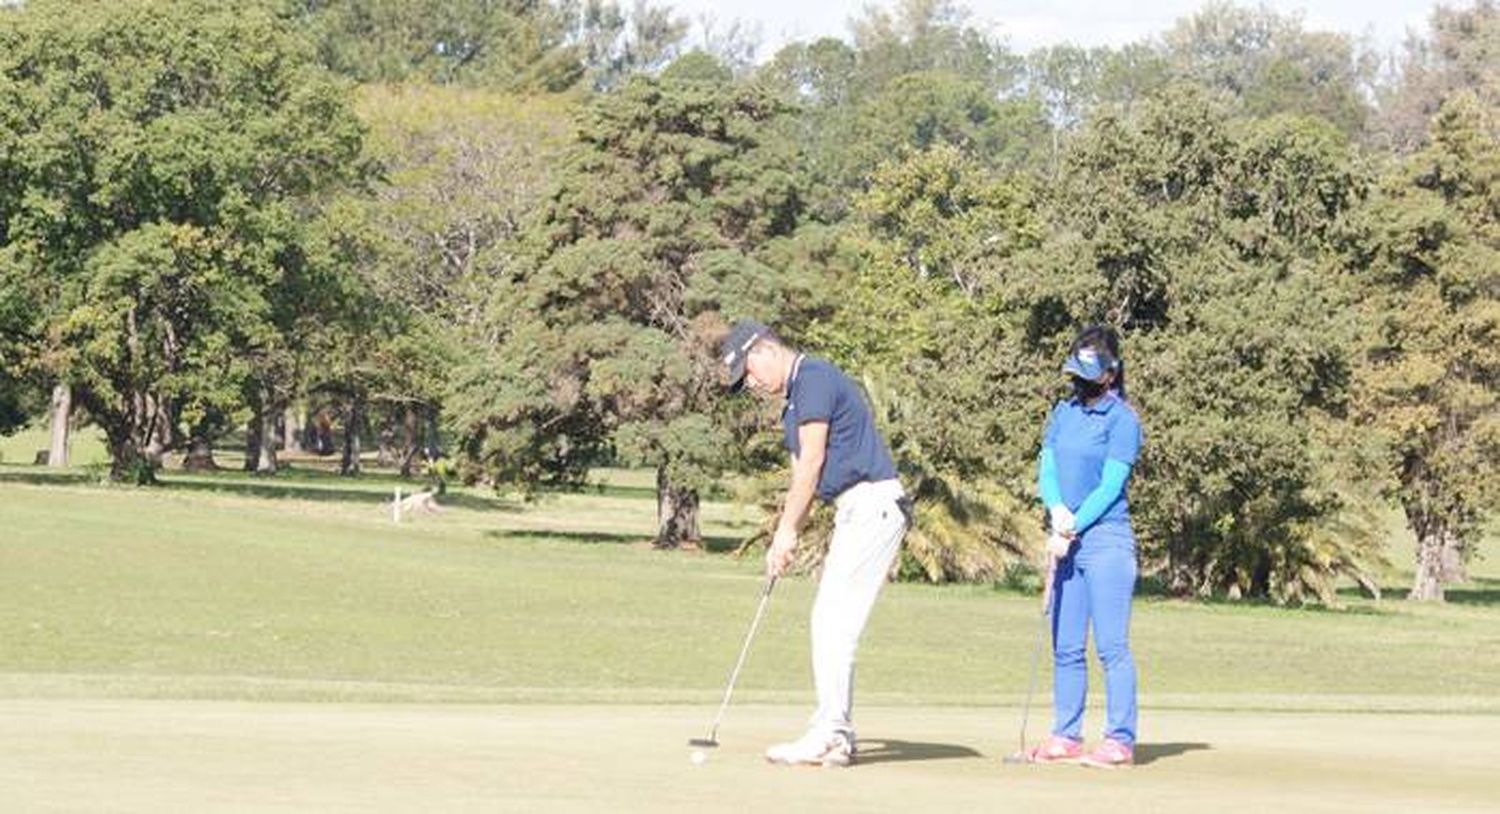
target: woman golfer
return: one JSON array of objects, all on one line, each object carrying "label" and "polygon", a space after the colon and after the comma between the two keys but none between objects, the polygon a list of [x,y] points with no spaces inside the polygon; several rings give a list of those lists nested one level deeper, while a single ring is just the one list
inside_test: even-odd
[{"label": "woman golfer", "polygon": [[[1125,489],[1142,443],[1138,417],[1125,397],[1124,370],[1115,333],[1107,327],[1091,326],[1080,332],[1062,369],[1072,377],[1073,394],[1055,406],[1045,431],[1039,467],[1039,487],[1053,530],[1048,554],[1056,558],[1051,611],[1054,652],[1054,725],[1050,739],[1030,750],[1029,759],[1038,763],[1078,762],[1088,766],[1113,768],[1132,764],[1137,722],[1136,673],[1128,638],[1132,596],[1137,574],[1136,553]],[[1107,717],[1103,740],[1087,754],[1081,736],[1087,689],[1086,645],[1090,623],[1105,679]]]}]

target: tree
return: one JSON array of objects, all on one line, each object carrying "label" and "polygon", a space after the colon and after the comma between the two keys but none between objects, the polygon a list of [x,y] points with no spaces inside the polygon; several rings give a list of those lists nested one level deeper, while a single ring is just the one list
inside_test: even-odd
[{"label": "tree", "polygon": [[873,8],[853,23],[854,46],[827,37],[814,43],[786,45],[760,72],[761,79],[799,112],[778,122],[788,139],[800,146],[800,173],[806,180],[809,217],[834,224],[851,215],[853,198],[867,186],[875,167],[906,150],[921,150],[938,143],[950,143],[993,166],[1021,166],[1037,158],[1048,136],[1042,106],[1023,92],[1021,64],[994,36],[970,24],[966,13],[947,0],[910,0],[889,11]]},{"label": "tree", "polygon": [[1465,91],[1474,93],[1481,102],[1492,107],[1500,105],[1500,32],[1500,8],[1491,0],[1475,0],[1469,7],[1440,4],[1431,12],[1429,36],[1410,35],[1396,61],[1394,82],[1379,88],[1380,114],[1374,125],[1383,145],[1403,153],[1415,151],[1425,144],[1431,121],[1450,97]]},{"label": "tree", "polygon": [[669,62],[686,34],[687,24],[665,8],[637,0],[628,12],[613,0],[562,0],[558,2],[465,0],[298,0],[293,5],[316,42],[320,59],[332,70],[363,82],[414,82],[488,87],[501,90],[558,92],[581,84],[600,89],[611,87],[633,72],[657,69]]},{"label": "tree", "polygon": [[1117,50],[1105,47],[1086,49],[1069,43],[1037,49],[1026,56],[1026,84],[1030,95],[1042,103],[1052,127],[1052,156],[1051,169],[1055,174],[1062,140],[1076,131],[1090,113],[1104,107],[1116,108],[1128,114],[1136,104],[1164,86],[1169,78],[1168,60],[1156,49],[1144,44],[1133,44]]},{"label": "tree", "polygon": [[[1112,324],[1125,335],[1128,393],[1142,415],[1147,440],[1131,486],[1135,525],[1146,561],[1176,593],[1330,600],[1341,575],[1367,579],[1378,559],[1378,538],[1319,533],[1348,515],[1323,429],[1344,417],[1353,328],[1341,315],[1353,300],[1342,278],[1347,220],[1363,189],[1346,136],[1317,118],[1283,117],[1259,121],[1236,118],[1193,85],[1178,84],[1129,115],[1099,114],[1065,150],[1062,174],[1048,199],[1048,239],[1038,251],[1004,267],[992,286],[1006,295],[997,303],[996,346],[1012,348],[1015,370],[1055,370],[1073,330],[1090,321]],[[1059,376],[1020,390],[1029,393],[1056,398]],[[1035,440],[1016,460],[1034,461]]]},{"label": "tree", "polygon": [[[404,474],[414,470],[419,452],[437,452],[437,429],[456,360],[464,353],[465,337],[480,332],[492,272],[511,263],[522,222],[545,200],[549,173],[562,156],[575,102],[564,96],[516,96],[473,88],[411,84],[362,87],[356,97],[359,115],[368,127],[367,152],[382,176],[370,194],[355,189],[329,206],[316,241],[325,264],[347,268],[359,284],[334,323],[325,326],[316,344],[318,365],[301,378],[305,388],[319,398],[329,398],[354,426],[368,420],[380,428],[385,452],[399,445],[395,463]],[[351,448],[343,468],[352,475],[358,461]],[[346,441],[358,441],[359,433],[346,431]]]},{"label": "tree", "polygon": [[317,272],[304,264],[298,236],[312,212],[309,197],[358,173],[361,134],[340,86],[321,70],[291,24],[268,3],[230,9],[202,0],[142,0],[108,4],[43,2],[0,17],[0,111],[10,143],[0,168],[0,207],[6,216],[5,280],[39,307],[27,341],[30,360],[56,380],[73,382],[76,399],[107,432],[114,477],[150,481],[162,452],[178,444],[177,427],[237,410],[247,390],[266,387],[288,350],[285,330],[295,319],[316,320],[316,312],[298,310],[317,287]]},{"label": "tree", "polygon": [[890,444],[902,479],[916,500],[916,519],[902,559],[902,575],[932,581],[997,579],[1038,547],[1040,527],[1029,507],[1021,459],[1032,444],[1038,400],[1026,398],[1013,343],[1006,342],[994,308],[1009,293],[994,284],[1005,269],[1042,242],[1036,192],[1024,178],[997,172],[950,144],[941,144],[880,166],[856,206],[861,220],[845,227],[846,239],[859,255],[838,272],[839,308],[810,332],[809,345],[865,381],[875,415]]},{"label": "tree", "polygon": [[[760,251],[792,234],[802,208],[789,145],[767,138],[769,122],[786,109],[760,89],[712,77],[697,58],[654,79],[638,78],[590,105],[580,125],[579,143],[537,221],[527,229],[524,261],[496,270],[491,309],[476,358],[459,370],[452,402],[469,459],[497,482],[532,488],[542,482],[574,482],[607,451],[656,467],[662,509],[658,545],[669,546],[697,538],[697,495],[729,457],[726,430],[711,418],[718,401],[713,326],[725,322],[722,306],[750,287],[785,291],[793,270],[773,269],[757,258]],[[762,300],[760,315],[772,319],[776,299]]]},{"label": "tree", "polygon": [[897,78],[914,73],[932,71],[948,73],[977,81],[989,88],[997,90],[1011,88],[1019,77],[1020,62],[1012,57],[993,34],[971,24],[969,11],[951,0],[900,0],[889,10],[879,6],[869,6],[863,15],[851,21],[854,47],[860,58],[859,81],[867,94],[886,87]]},{"label": "tree", "polygon": [[1500,225],[1500,118],[1474,94],[1462,93],[1449,100],[1433,121],[1428,147],[1401,163],[1386,177],[1368,215],[1367,255],[1361,259],[1361,277],[1367,292],[1364,360],[1358,371],[1360,417],[1379,432],[1389,446],[1397,499],[1418,542],[1412,600],[1443,600],[1444,586],[1463,579],[1483,524],[1500,494],[1493,474],[1500,463]]},{"label": "tree", "polygon": [[[34,389],[20,372],[23,368],[21,350],[24,345],[29,304],[22,298],[20,288],[8,285],[0,285],[0,434],[8,434],[25,424],[34,405]],[[5,261],[0,258],[0,268],[4,268]],[[0,217],[0,229],[5,219]],[[1,256],[5,249],[0,249]]]},{"label": "tree", "polygon": [[874,234],[891,241],[903,260],[902,265],[919,277],[941,276],[952,282],[963,295],[972,298],[978,294],[991,267],[1023,249],[1037,246],[1041,239],[1041,225],[1026,212],[1036,205],[1035,196],[1023,177],[1002,180],[987,172],[981,164],[950,143],[942,141],[929,150],[917,153],[903,161],[886,163],[876,171],[869,191],[857,203]]},{"label": "tree", "polygon": [[951,144],[992,166],[1014,168],[1027,165],[1046,139],[1047,127],[1040,105],[1031,99],[997,100],[992,88],[979,81],[944,72],[915,72],[897,78],[862,105],[855,118],[860,138],[846,148],[851,156],[852,170],[861,179],[867,179],[876,166],[904,150],[920,150],[939,144]]},{"label": "tree", "polygon": [[1373,82],[1373,60],[1358,53],[1347,35],[1305,30],[1298,15],[1281,15],[1264,6],[1252,9],[1225,2],[1211,2],[1196,14],[1180,21],[1164,35],[1165,48],[1175,73],[1224,95],[1249,114],[1259,116],[1281,113],[1322,116],[1350,135],[1360,133],[1369,111],[1362,92]]}]

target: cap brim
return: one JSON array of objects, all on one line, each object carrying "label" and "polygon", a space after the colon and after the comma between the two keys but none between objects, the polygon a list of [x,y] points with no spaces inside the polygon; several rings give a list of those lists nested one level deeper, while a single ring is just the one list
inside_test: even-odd
[{"label": "cap brim", "polygon": [[1102,365],[1089,365],[1084,363],[1076,357],[1069,357],[1062,368],[1062,372],[1092,381],[1102,378],[1106,370]]},{"label": "cap brim", "polygon": [[742,358],[738,365],[729,366],[724,378],[724,388],[728,393],[733,394],[741,392],[744,388],[746,374],[744,361]]}]

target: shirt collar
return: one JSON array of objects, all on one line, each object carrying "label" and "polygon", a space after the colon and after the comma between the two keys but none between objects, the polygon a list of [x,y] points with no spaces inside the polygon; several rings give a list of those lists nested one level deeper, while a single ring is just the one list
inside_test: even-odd
[{"label": "shirt collar", "polygon": [[795,359],[791,370],[788,376],[785,389],[784,397],[787,402],[790,402],[795,383],[801,371],[806,355],[799,353]]},{"label": "shirt collar", "polygon": [[1092,405],[1086,405],[1080,400],[1076,398],[1072,400],[1074,404],[1081,408],[1084,412],[1103,415],[1108,413],[1120,400],[1116,391],[1112,389],[1107,391],[1101,398]]}]

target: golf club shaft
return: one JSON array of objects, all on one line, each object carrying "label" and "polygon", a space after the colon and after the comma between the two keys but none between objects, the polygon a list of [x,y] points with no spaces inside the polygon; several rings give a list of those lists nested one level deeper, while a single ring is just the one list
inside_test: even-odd
[{"label": "golf club shaft", "polygon": [[717,732],[730,699],[739,674],[745,662],[750,646],[763,615],[777,578],[773,576],[767,578],[758,607],[727,683],[724,696],[713,724],[709,741],[717,741]]},{"label": "golf club shaft", "polygon": [[1026,734],[1029,718],[1029,709],[1035,692],[1039,669],[1040,656],[1048,625],[1056,566],[1056,558],[1049,554],[1047,571],[1044,584],[1041,619],[1034,647],[1028,691],[1023,704],[1023,715],[1019,736],[1021,753],[1024,757],[1026,747]]}]

